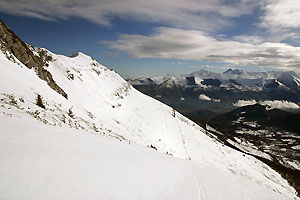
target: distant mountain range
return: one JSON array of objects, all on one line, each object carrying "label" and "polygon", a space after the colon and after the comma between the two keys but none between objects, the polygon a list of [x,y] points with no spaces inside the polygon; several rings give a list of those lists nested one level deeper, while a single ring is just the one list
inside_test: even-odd
[{"label": "distant mountain range", "polygon": [[262,89],[280,89],[278,88],[289,90],[299,90],[300,82],[300,76],[296,73],[292,71],[278,71],[256,72],[247,72],[242,70],[229,68],[229,69],[222,73],[217,73],[204,70],[197,71],[187,75],[175,75],[157,76],[145,78],[132,78],[127,80],[134,85],[149,85],[154,84],[159,85],[162,87],[177,87],[196,86],[208,89],[214,87],[225,88],[229,90],[240,89],[258,91]]},{"label": "distant mountain range", "polygon": [[132,85],[142,92],[160,100],[182,111],[194,111],[200,109],[207,109],[216,112],[224,112],[234,109],[234,105],[240,100],[254,100],[258,102],[263,101],[273,101],[275,100],[291,102],[297,104],[300,102],[300,76],[296,73],[292,71],[279,71],[257,72],[248,72],[236,69],[229,69],[222,73],[218,73],[202,70],[186,75],[175,75],[157,76],[145,78],[132,78],[128,80]]}]

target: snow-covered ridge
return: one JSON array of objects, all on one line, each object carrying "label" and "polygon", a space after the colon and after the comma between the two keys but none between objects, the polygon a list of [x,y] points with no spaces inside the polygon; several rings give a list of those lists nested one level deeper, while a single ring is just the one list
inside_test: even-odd
[{"label": "snow-covered ridge", "polygon": [[[103,66],[87,55],[80,53],[75,57],[70,58],[62,55],[57,55],[43,48],[47,55],[52,58],[45,67],[59,87],[68,95],[67,99],[51,88],[46,82],[36,75],[35,71],[27,67],[13,55],[15,62],[7,58],[7,52],[0,52],[0,110],[1,120],[5,122],[7,118],[11,120],[8,124],[12,124],[14,120],[20,121],[30,119],[35,119],[54,128],[67,127],[90,132],[103,137],[115,138],[128,144],[135,144],[151,147],[159,152],[183,159],[195,161],[197,165],[210,167],[217,172],[226,174],[224,182],[232,180],[227,174],[235,174],[240,182],[251,182],[251,184],[265,188],[265,191],[274,191],[276,198],[280,199],[284,196],[290,199],[295,199],[295,191],[280,175],[264,164],[250,156],[246,156],[223,145],[214,139],[207,136],[205,130],[183,116],[170,107],[139,92],[117,74]],[[235,199],[258,199],[260,194],[254,193],[259,196],[240,196]],[[3,129],[1,137],[6,138],[10,129]],[[34,55],[41,49],[32,49]],[[9,150],[15,146],[5,145]],[[11,153],[5,149],[0,151]],[[11,137],[18,137],[14,133]],[[15,125],[21,126],[22,122]]]},{"label": "snow-covered ridge", "polygon": [[[300,76],[296,73],[292,71],[278,71],[256,72],[247,72],[242,70],[234,69],[236,70],[229,69],[222,73],[211,72],[204,70],[197,71],[190,74],[176,75],[156,76],[144,78],[129,78],[128,81],[134,85],[140,85],[155,84],[159,85],[163,87],[172,87],[176,86],[183,87],[187,87],[190,85],[190,81],[188,80],[193,78],[195,82],[194,86],[201,88],[207,88],[208,85],[205,84],[205,79],[212,79],[216,80],[220,82],[220,87],[224,88],[242,90],[258,91],[270,89],[269,83],[274,82],[278,83],[279,89],[290,90],[299,90],[300,82]],[[215,87],[219,87],[219,85],[215,85]]]}]

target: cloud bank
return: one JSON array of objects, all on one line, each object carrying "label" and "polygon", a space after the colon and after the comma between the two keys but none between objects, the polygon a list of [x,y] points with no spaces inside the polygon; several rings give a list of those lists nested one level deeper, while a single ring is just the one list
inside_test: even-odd
[{"label": "cloud bank", "polygon": [[250,0],[233,1],[227,2],[227,0],[168,0],[154,0],[148,1],[144,0],[140,1],[132,0],[88,0],[84,1],[80,0],[61,0],[57,1],[41,0],[32,0],[29,2],[26,0],[0,0],[0,12],[4,12],[10,14],[33,17],[48,20],[65,20],[72,17],[78,17],[104,25],[110,25],[113,17],[125,17],[134,20],[149,22],[156,22],[175,27],[181,27],[197,29],[210,30],[219,28],[230,24],[228,19],[251,13],[258,5],[258,0]]},{"label": "cloud bank", "polygon": [[121,34],[119,39],[115,41],[102,41],[99,43],[108,45],[109,48],[126,52],[135,58],[174,58],[186,60],[207,61],[223,63],[229,63],[234,65],[245,66],[274,67],[281,68],[279,69],[299,70],[300,62],[300,47],[296,47],[283,43],[266,43],[256,44],[233,40],[224,40],[215,38],[200,31],[190,30],[186,30],[175,28],[159,27],[161,28],[156,28],[154,34],[149,36]]},{"label": "cloud bank", "polygon": [[[275,32],[284,29],[296,29],[300,27],[300,21],[298,20],[300,16],[300,5],[298,0],[184,0],[163,0],[140,1],[132,0],[88,0],[84,1],[78,0],[30,0],[0,0],[0,11],[8,14],[31,17],[47,20],[57,21],[69,19],[73,17],[78,17],[103,25],[111,25],[114,18],[117,17],[146,22],[152,22],[170,26],[190,29],[210,31],[236,25],[232,20],[241,16],[254,14],[255,10],[259,9],[263,12],[261,16],[254,16],[259,18],[258,23],[254,26],[266,28]],[[251,40],[257,41],[256,36],[249,36]],[[288,35],[294,38],[295,34],[290,33]]]},{"label": "cloud bank", "polygon": [[257,102],[256,100],[240,100],[236,103],[233,103],[233,106],[240,107],[244,106],[253,105],[258,103],[262,105],[267,105],[273,108],[282,109],[299,109],[300,107],[300,106],[293,102],[279,100],[275,100],[271,101],[271,100]]}]

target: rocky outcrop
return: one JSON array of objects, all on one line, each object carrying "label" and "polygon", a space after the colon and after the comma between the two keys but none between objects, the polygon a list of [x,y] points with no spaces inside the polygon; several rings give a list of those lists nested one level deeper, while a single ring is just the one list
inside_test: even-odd
[{"label": "rocky outcrop", "polygon": [[1,50],[4,52],[8,52],[13,55],[21,62],[30,69],[34,69],[37,74],[42,80],[46,81],[49,86],[54,90],[66,98],[68,98],[68,96],[57,84],[52,77],[51,73],[45,69],[48,65],[48,64],[52,59],[52,57],[48,55],[44,50],[39,50],[37,55],[35,55],[28,45],[25,44],[5,23],[0,20],[0,40]]}]

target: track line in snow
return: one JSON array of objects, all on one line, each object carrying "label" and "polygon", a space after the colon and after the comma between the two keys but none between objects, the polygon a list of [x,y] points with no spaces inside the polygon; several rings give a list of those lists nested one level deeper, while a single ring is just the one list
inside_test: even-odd
[{"label": "track line in snow", "polygon": [[191,168],[197,183],[198,189],[198,199],[201,200],[207,200],[207,197],[205,188],[202,181],[200,177],[197,173],[193,165],[194,164],[191,164]]}]

